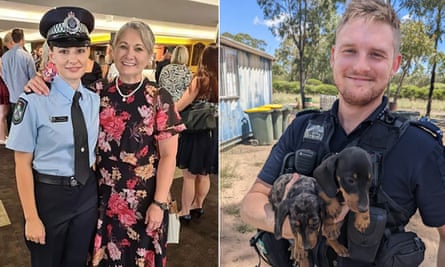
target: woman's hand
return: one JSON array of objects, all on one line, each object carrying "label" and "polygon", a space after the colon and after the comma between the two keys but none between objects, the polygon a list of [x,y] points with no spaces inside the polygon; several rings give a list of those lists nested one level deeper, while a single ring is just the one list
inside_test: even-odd
[{"label": "woman's hand", "polygon": [[148,208],[146,214],[145,223],[147,226],[147,232],[149,232],[158,229],[161,225],[163,220],[164,212],[158,205],[152,203]]},{"label": "woman's hand", "polygon": [[44,245],[45,243],[45,235],[46,235],[44,226],[40,219],[41,218],[33,218],[31,219],[27,219],[25,225],[25,234],[26,240],[40,244]]},{"label": "woman's hand", "polygon": [[334,223],[337,223],[342,222],[350,210],[348,206],[344,204],[343,206],[342,204],[342,208],[340,214],[334,219]]},{"label": "woman's hand", "polygon": [[41,76],[36,75],[36,76],[29,80],[27,84],[25,85],[24,90],[26,92],[33,92],[40,95],[49,95],[49,89],[45,82]]}]

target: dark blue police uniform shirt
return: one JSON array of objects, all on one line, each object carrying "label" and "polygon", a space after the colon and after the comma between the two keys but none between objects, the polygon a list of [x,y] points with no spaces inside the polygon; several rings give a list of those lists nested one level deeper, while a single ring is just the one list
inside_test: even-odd
[{"label": "dark blue police uniform shirt", "polygon": [[[41,173],[53,175],[70,176],[74,174],[74,144],[73,131],[71,119],[71,109],[72,99],[75,92],[60,76],[56,75],[52,82],[49,96],[33,94],[23,94],[19,96],[27,102],[21,122],[12,124],[6,147],[13,150],[23,152],[34,153],[33,158],[33,168]],[[98,139],[99,119],[99,96],[84,87],[81,84],[78,89],[82,96],[79,101],[85,119],[88,136],[90,167],[95,161],[95,147]]]},{"label": "dark blue police uniform shirt", "polygon": [[[445,201],[445,161],[443,153],[443,147],[428,133],[414,126],[410,126],[383,160],[382,185],[385,192],[412,216],[418,207],[424,224],[431,227],[437,227],[445,225],[445,210],[442,205]],[[259,179],[271,185],[279,174],[283,158],[287,153],[296,151],[300,147],[307,120],[313,115],[307,114],[297,117],[288,127],[272,150],[265,164],[258,175]],[[377,110],[372,114],[351,133],[348,136],[338,123],[330,143],[330,152],[339,152],[350,142],[362,133],[372,121],[377,120],[378,116],[386,108],[387,100],[386,97]],[[338,120],[337,114],[338,106],[338,101],[334,104],[331,114]]]}]

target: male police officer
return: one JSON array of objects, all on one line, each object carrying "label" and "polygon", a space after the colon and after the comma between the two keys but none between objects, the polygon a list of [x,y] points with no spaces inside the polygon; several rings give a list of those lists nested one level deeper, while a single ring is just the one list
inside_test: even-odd
[{"label": "male police officer", "polygon": [[[386,86],[399,67],[401,59],[399,51],[400,43],[400,34],[399,21],[393,9],[381,0],[351,0],[337,28],[335,44],[331,52],[331,65],[339,95],[337,100],[330,111],[319,114],[309,114],[298,116],[288,128],[273,149],[252,187],[245,196],[241,206],[241,214],[244,221],[267,232],[273,232],[274,218],[271,206],[267,201],[273,182],[278,177],[284,156],[303,147],[314,152],[314,158],[304,160],[313,160],[315,167],[327,153],[335,153],[352,144],[363,146],[366,150],[379,156],[374,164],[380,169],[373,174],[379,181],[374,185],[379,188],[377,196],[384,198],[384,204],[371,198],[371,204],[387,210],[388,222],[386,227],[406,226],[410,217],[419,209],[424,223],[431,227],[437,227],[440,237],[437,266],[445,266],[445,211],[442,206],[445,201],[445,162],[442,144],[429,133],[410,123],[404,123],[390,114],[387,108],[388,101],[384,94]],[[264,240],[273,266],[291,266],[285,240],[276,241],[266,233]],[[338,266],[375,266],[381,255],[377,255],[373,262],[366,263],[356,259],[337,257]],[[283,236],[293,238],[286,218],[283,228]],[[317,135],[310,134],[315,128]]]},{"label": "male police officer", "polygon": [[98,115],[99,105],[99,96],[85,88],[81,83],[81,78],[85,71],[89,54],[90,39],[88,34],[94,29],[94,17],[88,10],[75,7],[59,7],[48,11],[42,18],[40,24],[40,32],[47,40],[50,50],[50,58],[57,68],[57,74],[51,82],[51,90],[48,96],[33,94],[21,94],[13,114],[13,124],[7,144],[8,149],[15,150],[16,173],[18,190],[25,218],[25,231],[26,243],[31,253],[31,262],[33,267],[77,267],[86,265],[88,252],[97,220],[97,181],[91,167],[95,161],[94,149],[97,141],[99,121]]}]

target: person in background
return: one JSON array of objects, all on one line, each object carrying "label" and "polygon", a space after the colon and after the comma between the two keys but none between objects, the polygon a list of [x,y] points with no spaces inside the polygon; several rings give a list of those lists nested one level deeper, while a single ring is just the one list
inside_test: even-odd
[{"label": "person in background", "polygon": [[[412,243],[422,244],[402,230],[418,209],[425,225],[437,228],[440,238],[437,256],[437,266],[445,266],[445,211],[442,206],[445,201],[445,167],[444,149],[441,142],[428,131],[411,123],[403,124],[403,119],[388,111],[388,98],[384,96],[387,85],[398,70],[401,61],[400,46],[400,22],[393,8],[384,1],[376,0],[352,0],[348,4],[336,30],[335,43],[331,50],[330,62],[335,83],[339,94],[331,109],[322,113],[299,114],[287,129],[274,147],[252,186],[243,199],[240,211],[243,222],[265,231],[262,240],[272,266],[294,266],[289,257],[289,240],[293,237],[288,218],[285,219],[283,226],[283,239],[276,240],[274,236],[274,213],[268,199],[273,183],[279,176],[285,156],[289,153],[294,153],[300,149],[306,149],[305,156],[314,153],[315,157],[303,158],[305,164],[310,161],[315,168],[326,155],[338,153],[350,145],[357,144],[374,156],[373,189],[370,193],[370,207],[383,209],[387,219],[384,232],[380,231],[379,237],[374,229],[370,235],[360,233],[360,242],[371,239],[382,241],[372,244],[377,246],[394,242],[393,235],[406,235]],[[384,260],[383,253],[392,253],[388,259],[398,253],[406,253],[400,250],[381,249],[374,258],[364,262],[363,255],[370,255],[371,247],[356,245],[348,257],[325,257],[330,254],[319,255],[315,259],[329,260],[329,264],[337,262],[336,266],[384,266],[379,261]],[[421,254],[424,248],[419,245],[407,249],[414,255],[416,250]],[[413,266],[413,257],[407,262],[390,266]],[[343,230],[353,231],[345,222]],[[311,176],[312,170],[305,170],[304,175]],[[348,208],[344,205],[342,215],[346,215]],[[354,251],[362,251],[361,257],[357,257]],[[425,127],[433,127],[425,123]]]},{"label": "person in background", "polygon": [[[218,163],[218,151],[217,147],[218,133],[218,129],[210,130],[192,132],[186,131],[181,133],[178,150],[177,161],[177,167],[183,170],[183,184],[181,202],[181,209],[179,213],[180,218],[183,222],[187,223],[191,221],[193,215],[200,217],[204,212],[203,205],[210,188],[210,174],[218,172],[217,161]],[[198,71],[194,76],[190,85],[176,104],[178,110],[182,111],[194,101],[205,100],[217,104],[218,100],[218,47],[215,45],[211,45],[205,48],[201,56]]]},{"label": "person in background", "polygon": [[[94,17],[88,10],[76,7],[57,7],[46,12],[41,19],[39,27],[41,35],[46,38],[50,49],[49,58],[57,66],[58,72],[51,82],[51,90],[48,96],[22,93],[18,99],[14,112],[11,130],[6,147],[15,151],[16,176],[18,191],[25,218],[25,232],[26,244],[30,250],[32,267],[76,267],[85,266],[97,219],[98,196],[97,191],[97,180],[92,168],[96,160],[95,151],[99,128],[99,96],[84,87],[81,82],[81,78],[85,71],[90,50],[90,42],[89,33],[94,29]],[[82,147],[75,145],[79,141],[77,131],[84,124],[86,129]],[[86,159],[84,167],[77,168],[79,161],[75,160],[75,154],[82,153],[79,158]],[[76,119],[83,116],[85,123],[76,124]]]},{"label": "person in background", "polygon": [[82,77],[82,84],[87,87],[94,86],[93,83],[103,78],[101,66],[95,61],[90,57],[88,58],[88,62],[85,74]]},{"label": "person in background", "polygon": [[7,117],[9,113],[9,94],[8,89],[2,77],[1,76],[1,69],[2,67],[1,56],[3,53],[3,43],[1,39],[0,40],[0,145],[5,145],[8,133],[7,121]]},{"label": "person in background", "polygon": [[179,100],[186,89],[190,85],[192,74],[190,70],[187,65],[189,58],[188,49],[184,46],[177,46],[173,51],[171,59],[171,63],[167,65],[163,68],[159,77],[159,86],[165,88],[171,94],[173,99],[175,102]]},{"label": "person in background", "polygon": [[35,49],[35,53],[34,57],[36,58],[34,58],[35,66],[36,70],[38,70],[40,66],[41,60],[42,62],[43,50],[43,46],[39,46],[39,47]]},{"label": "person in background", "polygon": [[10,31],[6,33],[3,39],[3,44],[5,48],[4,54],[5,52],[13,48],[14,47],[14,43],[12,39],[12,31],[11,33]]},{"label": "person in background", "polygon": [[30,79],[36,75],[36,71],[33,57],[29,52],[25,51],[24,46],[25,42],[23,29],[16,28],[12,30],[11,35],[14,46],[3,55],[2,60],[2,76],[8,88],[9,92],[10,111],[8,117],[8,129],[10,128],[12,116],[12,113],[19,97],[22,92],[24,87],[28,81]]},{"label": "person in background", "polygon": [[164,48],[164,52],[162,60],[158,62],[156,62],[156,66],[155,77],[156,83],[160,84],[159,83],[159,77],[163,68],[167,65],[170,64],[171,57],[171,53],[168,47],[166,45]]}]

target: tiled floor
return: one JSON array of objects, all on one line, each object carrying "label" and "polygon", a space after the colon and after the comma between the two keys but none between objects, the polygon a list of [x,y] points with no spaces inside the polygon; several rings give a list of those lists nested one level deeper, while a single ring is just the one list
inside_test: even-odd
[{"label": "tiled floor", "polygon": [[[181,226],[180,244],[170,244],[167,252],[167,257],[168,267],[201,266],[210,267],[214,267],[218,266],[218,180],[217,176],[211,176],[211,187],[210,192],[205,204],[205,213],[199,221],[193,221],[187,226]],[[2,213],[0,204],[0,267],[29,267],[29,253],[23,240],[23,217],[21,208],[17,193],[14,171],[13,153],[0,145],[0,199],[9,217],[10,224],[2,226]],[[177,200],[180,206],[182,178],[175,179],[171,190],[173,198]]]}]

